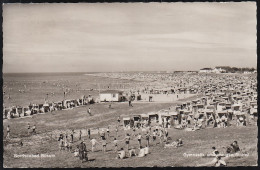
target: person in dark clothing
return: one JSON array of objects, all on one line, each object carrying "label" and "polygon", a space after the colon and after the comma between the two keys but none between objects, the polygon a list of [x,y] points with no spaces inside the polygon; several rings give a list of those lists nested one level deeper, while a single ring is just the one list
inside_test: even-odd
[{"label": "person in dark clothing", "polygon": [[90,129],[86,130],[88,131],[88,136],[90,140],[91,133]]},{"label": "person in dark clothing", "polygon": [[32,128],[32,133],[35,134],[36,134],[36,126],[35,124]]},{"label": "person in dark clothing", "polygon": [[71,142],[73,143],[74,134],[74,130],[72,130],[71,137]]},{"label": "person in dark clothing", "polygon": [[83,163],[84,158],[87,162],[88,159],[87,156],[87,152],[86,145],[82,140],[81,143],[79,145],[79,153],[80,159]]},{"label": "person in dark clothing", "polygon": [[238,145],[237,141],[234,141],[231,145],[232,148],[234,153],[238,152],[239,150],[240,152],[240,149]]},{"label": "person in dark clothing", "polygon": [[81,140],[82,135],[82,131],[80,129],[79,136],[79,140]]},{"label": "person in dark clothing", "polygon": [[237,152],[241,150],[240,149],[238,145],[237,141],[234,141],[229,147],[228,145],[226,152],[232,154]]},{"label": "person in dark clothing", "polygon": [[129,107],[132,106],[131,101],[130,99],[129,102]]},{"label": "person in dark clothing", "polygon": [[120,123],[120,115],[117,120],[118,122],[119,125]]}]

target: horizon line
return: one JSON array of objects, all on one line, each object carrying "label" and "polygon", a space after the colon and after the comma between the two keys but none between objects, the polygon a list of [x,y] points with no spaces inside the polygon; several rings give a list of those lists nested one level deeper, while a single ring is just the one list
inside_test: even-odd
[{"label": "horizon line", "polygon": [[52,72],[3,72],[3,74],[23,74],[38,73],[106,73],[104,72],[109,73],[116,72],[114,73],[121,72],[184,72],[199,71],[197,70],[168,70],[152,71],[141,71],[137,70],[135,71],[88,71],[84,72],[80,71],[81,72],[74,71],[66,72],[68,71],[60,72],[62,71]]}]

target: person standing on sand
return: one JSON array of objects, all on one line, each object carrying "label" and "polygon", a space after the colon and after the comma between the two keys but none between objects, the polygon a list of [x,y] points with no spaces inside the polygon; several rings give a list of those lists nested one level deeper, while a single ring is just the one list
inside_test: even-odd
[{"label": "person standing on sand", "polygon": [[30,123],[28,123],[27,127],[28,131],[28,135],[30,135]]},{"label": "person standing on sand", "polygon": [[102,149],[105,154],[106,151],[106,144],[107,146],[106,138],[104,136],[102,139]]},{"label": "person standing on sand", "polygon": [[117,120],[119,125],[120,123],[120,116],[119,115]]},{"label": "person standing on sand", "polygon": [[117,138],[114,138],[114,141],[113,141],[115,149],[114,149],[116,153],[118,150],[118,142]]},{"label": "person standing on sand", "polygon": [[79,153],[80,159],[83,163],[83,159],[87,160],[87,153],[86,155],[87,151],[86,145],[82,140],[81,143],[79,145]]},{"label": "person standing on sand", "polygon": [[59,141],[59,147],[60,151],[63,150],[64,146],[64,142],[62,138],[60,138]]},{"label": "person standing on sand", "polygon": [[153,136],[152,134],[153,140],[153,142],[156,142],[156,135],[157,137],[156,133],[157,134],[155,130],[153,130]]},{"label": "person standing on sand", "polygon": [[10,126],[8,124],[7,129],[7,134],[6,139],[10,139]]},{"label": "person standing on sand", "polygon": [[140,132],[137,136],[138,143],[139,145],[139,150],[141,147],[141,142],[142,136]]},{"label": "person standing on sand", "polygon": [[100,143],[95,139],[94,138],[90,140],[92,147],[92,151],[93,153],[96,147],[96,143]]},{"label": "person standing on sand", "polygon": [[118,127],[117,125],[115,130],[116,134],[116,137],[118,137]]},{"label": "person standing on sand", "polygon": [[88,108],[88,112],[91,117],[91,110],[92,109]]},{"label": "person standing on sand", "polygon": [[165,135],[165,142],[169,141],[168,140],[168,130],[166,129],[164,130],[165,134],[164,137]]},{"label": "person standing on sand", "polygon": [[145,138],[146,138],[146,144],[149,148],[149,143],[150,135],[147,131]]},{"label": "person standing on sand", "polygon": [[87,130],[89,139],[90,139],[91,133],[90,129],[88,128]]},{"label": "person standing on sand", "polygon": [[128,133],[125,138],[126,149],[128,152],[129,148],[130,140],[130,135]]},{"label": "person standing on sand", "polygon": [[133,107],[132,102],[132,98],[130,96],[129,101],[129,107]]},{"label": "person standing on sand", "polygon": [[32,133],[35,134],[36,134],[36,125],[34,124],[32,128]]},{"label": "person standing on sand", "polygon": [[108,125],[107,130],[107,138],[109,138],[109,136],[110,130]]},{"label": "person standing on sand", "polygon": [[104,129],[102,129],[100,135],[101,139],[103,140],[105,138],[105,134]]},{"label": "person standing on sand", "polygon": [[73,143],[74,132],[74,128],[71,133],[71,142]]},{"label": "person standing on sand", "polygon": [[82,131],[80,129],[79,136],[79,140],[81,140],[82,135]]}]

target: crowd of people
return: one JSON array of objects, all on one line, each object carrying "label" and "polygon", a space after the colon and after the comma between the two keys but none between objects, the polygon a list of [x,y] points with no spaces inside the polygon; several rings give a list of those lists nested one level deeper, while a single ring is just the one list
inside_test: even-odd
[{"label": "crowd of people", "polygon": [[[150,152],[149,148],[153,145],[155,146],[159,144],[163,145],[168,143],[168,133],[167,129],[166,129],[161,126],[152,131],[151,128],[144,131],[142,128],[134,128],[131,132],[125,133],[125,136],[118,136],[119,129],[124,133],[124,128],[121,128],[120,121],[120,116],[119,118],[116,127],[114,130],[112,136],[111,134],[109,126],[105,129],[99,129],[97,136],[91,134],[91,130],[87,129],[88,134],[87,134],[86,138],[82,139],[79,131],[79,137],[78,141],[80,141],[79,145],[74,145],[75,142],[73,137],[74,131],[72,130],[70,135],[60,134],[58,141],[60,150],[65,150],[73,152],[74,156],[86,161],[88,160],[88,152],[97,152],[98,144],[102,148],[102,152],[106,154],[108,145],[114,148],[112,149],[116,154],[116,159],[123,159],[130,158],[134,156],[139,157],[143,157],[149,154]],[[87,149],[86,146],[87,143],[91,145],[91,148]],[[77,147],[72,151],[72,146]],[[183,146],[181,145],[175,146],[177,147]],[[137,143],[138,147],[135,147]],[[141,141],[145,141],[145,143]],[[124,147],[118,147],[123,146]]]},{"label": "crowd of people", "polygon": [[[145,157],[151,153],[151,147],[158,146],[165,148],[170,148],[185,147],[184,141],[180,138],[172,140],[169,134],[168,129],[173,127],[177,129],[184,129],[190,131],[198,130],[209,126],[221,128],[225,128],[231,125],[235,120],[237,126],[247,126],[252,119],[254,123],[257,116],[257,90],[256,77],[243,77],[230,75],[222,76],[211,75],[205,76],[194,75],[190,76],[185,74],[183,75],[178,75],[180,79],[173,75],[170,80],[180,85],[176,86],[185,89],[195,89],[196,93],[204,95],[201,98],[180,104],[163,112],[157,114],[156,118],[152,120],[152,115],[141,116],[136,122],[133,118],[133,125],[130,118],[129,124],[125,125],[124,118],[121,123],[122,117],[118,117],[116,127],[111,133],[111,127],[103,128],[98,130],[98,135],[93,135],[91,129],[87,127],[87,138],[83,137],[81,129],[78,133],[78,140],[75,139],[75,131],[73,130],[69,133],[61,133],[57,140],[60,151],[67,151],[72,153],[75,157],[79,157],[80,161],[89,161],[90,152],[98,152],[98,146],[100,145],[103,154],[107,153],[108,147],[111,147],[115,154],[115,159],[130,159],[133,157]],[[49,111],[62,109],[72,108],[84,103],[88,104],[90,100],[85,97],[81,99],[65,102],[54,104],[49,106]],[[213,147],[215,158],[210,163],[200,166],[226,166],[226,162],[221,158],[221,154]],[[241,151],[236,140],[231,145],[226,148],[226,153],[235,153]],[[28,122],[28,134],[36,134],[36,124],[32,127]],[[35,109],[39,111],[39,106],[33,105],[29,105],[29,109],[32,114]],[[12,115],[13,109],[9,110],[5,108],[4,112],[4,116]],[[155,80],[164,80],[167,84],[167,75],[161,76]],[[6,138],[10,139],[10,126],[8,125],[6,130],[7,134]],[[142,92],[148,91],[152,93],[155,91],[146,86]],[[90,108],[87,111],[90,116],[92,113]],[[132,103],[129,101],[129,107],[132,107]],[[78,105],[73,102],[78,100]],[[92,148],[86,148],[89,144]],[[175,93],[176,89],[170,91]],[[187,85],[192,83],[192,87]],[[179,94],[180,90],[176,90]],[[109,108],[113,107],[110,104]]]}]

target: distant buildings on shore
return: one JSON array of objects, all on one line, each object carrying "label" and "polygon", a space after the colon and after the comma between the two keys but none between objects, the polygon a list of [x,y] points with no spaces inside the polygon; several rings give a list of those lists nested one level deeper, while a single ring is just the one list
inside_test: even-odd
[{"label": "distant buildings on shore", "polygon": [[257,73],[257,70],[254,68],[239,68],[235,67],[223,66],[218,66],[214,68],[203,68],[199,70],[199,73],[218,73],[216,74],[223,73],[245,73],[243,74]]}]

